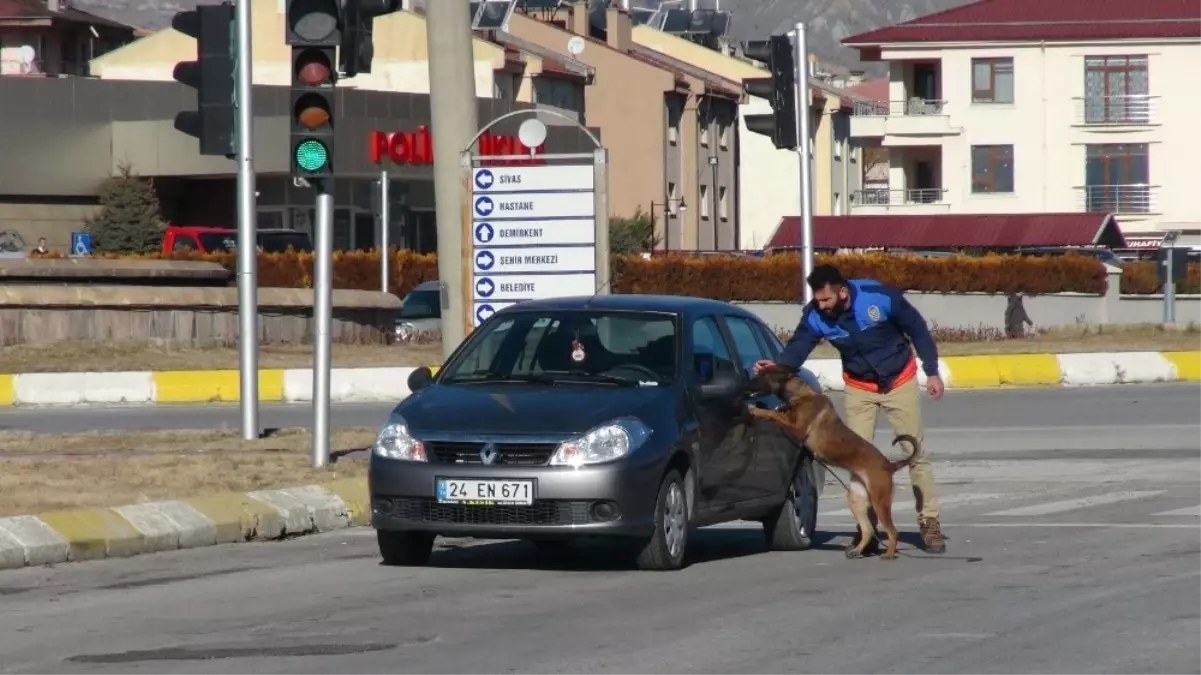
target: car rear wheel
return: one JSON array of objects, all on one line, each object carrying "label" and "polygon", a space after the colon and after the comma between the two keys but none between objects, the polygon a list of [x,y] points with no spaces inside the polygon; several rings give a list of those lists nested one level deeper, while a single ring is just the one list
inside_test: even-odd
[{"label": "car rear wheel", "polygon": [[654,516],[654,533],[638,554],[636,560],[637,567],[644,570],[677,570],[683,566],[690,525],[684,479],[677,470],[668,471],[661,484],[657,498]]},{"label": "car rear wheel", "polygon": [[383,564],[389,566],[422,566],[428,563],[436,536],[430,533],[397,531],[377,530],[377,541]]},{"label": "car rear wheel", "polygon": [[771,550],[793,551],[809,549],[812,545],[812,539],[816,524],[818,505],[818,492],[815,474],[815,463],[810,455],[805,454],[800,459],[787,496],[784,502],[764,523],[764,532]]}]

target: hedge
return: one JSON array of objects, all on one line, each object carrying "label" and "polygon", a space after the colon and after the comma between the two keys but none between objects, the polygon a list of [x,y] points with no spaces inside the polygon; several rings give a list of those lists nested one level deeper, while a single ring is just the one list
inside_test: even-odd
[{"label": "hedge", "polygon": [[[886,254],[818,255],[815,262],[836,264],[846,277],[870,277],[905,290],[933,292],[962,292],[1051,294],[1065,292],[1104,293],[1107,283],[1103,264],[1090,257],[1071,254],[1052,257],[1001,256],[933,258]],[[800,257],[796,252],[758,258],[737,256],[707,257],[672,255],[647,259],[637,255],[613,257],[613,292],[685,294],[731,301],[794,301],[801,296]],[[259,285],[265,287],[311,287],[313,254],[289,252],[259,254]],[[379,251],[334,252],[334,288],[374,290],[379,288]],[[437,278],[436,255],[391,248],[389,291],[401,297],[421,282]],[[1131,262],[1124,266],[1120,290],[1128,295],[1158,293],[1155,262]],[[236,253],[176,253],[166,257],[183,260],[209,260],[236,271]],[[1187,282],[1177,286],[1178,293],[1201,293],[1201,264],[1189,263]],[[163,258],[161,254],[154,253],[132,257]]]}]

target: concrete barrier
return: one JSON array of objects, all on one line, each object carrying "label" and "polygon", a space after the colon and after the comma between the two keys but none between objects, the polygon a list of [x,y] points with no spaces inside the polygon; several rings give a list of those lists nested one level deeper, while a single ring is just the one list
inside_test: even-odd
[{"label": "concrete barrier", "polygon": [[[939,359],[939,370],[948,389],[1101,385],[1182,381],[1201,382],[1201,351],[1174,352],[1126,352],[1059,354],[1014,354],[950,356]],[[48,373],[0,374],[0,405],[68,405],[118,403],[188,403],[237,402],[239,398],[238,372],[234,370],[202,371]],[[331,399],[336,402],[397,402],[409,395],[407,380],[414,367],[387,367],[383,368],[334,368],[331,373]],[[312,371],[308,369],[260,369],[259,401],[267,402],[309,402],[312,397]],[[827,390],[842,391],[844,386],[838,359],[814,359],[805,364]],[[927,377],[919,371],[919,383],[924,386]]]}]

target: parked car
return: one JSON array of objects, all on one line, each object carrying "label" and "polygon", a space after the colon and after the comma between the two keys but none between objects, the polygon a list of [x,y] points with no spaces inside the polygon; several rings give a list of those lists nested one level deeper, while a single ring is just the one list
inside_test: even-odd
[{"label": "parked car", "polygon": [[425,565],[437,535],[528,540],[555,547],[579,538],[600,538],[629,548],[642,569],[679,569],[684,563],[689,533],[694,528],[742,519],[761,521],[771,549],[800,550],[810,547],[823,473],[816,471],[811,455],[773,424],[745,416],[746,403],[779,404],[774,397],[747,394],[752,363],[779,355],[783,344],[756,315],[725,302],[677,296],[613,295],[529,301],[503,308],[473,332],[434,376],[427,367],[414,371],[409,381],[411,395],[395,407],[373,446],[369,468],[369,493],[380,554],[387,565]]},{"label": "parked car", "polygon": [[[173,252],[190,251],[201,253],[216,253],[237,251],[238,233],[236,228],[209,226],[181,225],[170,225],[165,228],[160,252],[165,256]],[[271,253],[284,252],[291,248],[298,252],[313,252],[313,247],[309,234],[297,230],[282,228],[261,228],[256,230],[256,240],[259,251]]]},{"label": "parked car", "polygon": [[398,314],[394,328],[396,338],[403,341],[421,333],[439,330],[441,321],[441,299],[439,282],[435,279],[418,284],[403,298],[401,310]]}]

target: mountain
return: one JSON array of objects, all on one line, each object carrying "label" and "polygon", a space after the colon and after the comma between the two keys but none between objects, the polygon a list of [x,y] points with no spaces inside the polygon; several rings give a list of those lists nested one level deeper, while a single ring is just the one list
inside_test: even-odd
[{"label": "mountain", "polygon": [[[731,13],[730,39],[735,42],[764,39],[769,35],[789,31],[797,21],[807,22],[810,49],[822,62],[851,69],[862,69],[874,74],[882,72],[881,64],[865,64],[859,61],[855,50],[844,48],[840,41],[846,37],[869,30],[910,20],[928,14],[968,3],[973,0],[697,0],[697,6],[704,9],[717,8]],[[81,10],[138,27],[156,29],[168,26],[175,11],[196,7],[197,0],[71,0],[71,5]],[[666,2],[666,8],[688,7],[688,0],[631,0],[634,8],[655,9]],[[603,16],[603,9],[609,0],[589,0],[591,12]]]}]

